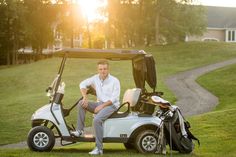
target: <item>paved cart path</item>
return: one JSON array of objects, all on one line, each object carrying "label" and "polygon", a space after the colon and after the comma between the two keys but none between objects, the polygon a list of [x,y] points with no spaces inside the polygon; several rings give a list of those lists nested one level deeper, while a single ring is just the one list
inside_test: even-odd
[{"label": "paved cart path", "polygon": [[175,75],[169,77],[165,82],[166,84],[172,92],[176,95],[177,99],[177,101],[175,105],[179,106],[182,112],[185,116],[190,116],[200,114],[211,111],[218,103],[218,98],[195,82],[195,81],[198,77],[207,73],[215,70],[232,64],[236,64],[236,58],[233,59],[206,66],[179,73]]},{"label": "paved cart path", "polygon": [[[195,69],[180,73],[177,74],[169,77],[165,82],[166,84],[170,89],[176,96],[177,97],[177,101],[175,105],[179,106],[182,112],[185,116],[195,115],[211,111],[218,103],[218,98],[205,89],[195,82],[196,79],[200,76],[205,74],[209,72],[225,66],[233,64],[236,64],[236,58],[229,60],[225,61]],[[27,148],[27,146],[26,142],[20,142],[18,143],[1,146],[1,148]],[[55,146],[60,146],[60,141],[56,139],[56,143]],[[90,130],[91,132],[91,128],[87,128],[89,132]]]}]

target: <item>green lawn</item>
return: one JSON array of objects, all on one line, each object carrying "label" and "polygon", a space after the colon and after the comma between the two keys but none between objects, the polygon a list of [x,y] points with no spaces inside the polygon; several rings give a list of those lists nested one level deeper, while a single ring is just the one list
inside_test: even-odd
[{"label": "green lawn", "polygon": [[218,156],[236,156],[236,136],[235,138],[236,132],[236,118],[235,114],[236,110],[236,81],[235,83],[236,77],[235,73],[236,69],[236,65],[232,65],[215,71],[201,77],[198,80],[199,83],[217,96],[219,97],[219,104],[214,111],[200,115],[192,117],[191,120],[192,124],[194,124],[194,128],[193,131],[197,134],[201,141],[202,145],[199,149],[196,149],[195,154],[201,154],[205,156],[213,156],[211,157]]},{"label": "green lawn", "polygon": [[[1,156],[1,152],[4,157],[33,157],[59,157],[66,157],[64,156],[72,157],[76,157],[80,156],[85,157],[90,157],[92,156],[87,153],[94,147],[93,144],[83,144],[75,146],[73,148],[69,148],[65,147],[62,149],[63,148],[58,148],[54,149],[50,152],[41,152],[43,153],[35,152],[31,152],[30,150],[26,149],[0,149],[0,154]],[[128,157],[132,156],[139,157],[162,157],[165,155],[149,154],[142,154],[138,153],[134,150],[125,150],[123,146],[120,144],[111,144],[107,145],[105,144],[104,152],[103,156],[106,157]],[[178,152],[173,152],[173,156],[178,157],[198,157],[198,155],[194,153],[192,154],[185,155],[177,153]],[[171,154],[167,154],[168,157]]]},{"label": "green lawn", "polygon": [[[25,65],[16,66],[8,68],[0,68],[0,112],[0,126],[0,145],[22,141],[26,139],[30,126],[30,119],[32,114],[35,110],[48,102],[45,91],[46,88],[51,82],[56,75],[60,62],[59,58],[53,58]],[[234,115],[235,105],[234,100],[236,99],[235,94],[235,75],[234,77],[235,66],[231,66],[225,69],[220,69],[215,72],[200,78],[199,81],[216,95],[220,97],[220,104],[215,111],[205,114],[197,116],[191,118],[193,132],[200,138],[202,145],[199,149],[197,146],[192,156],[216,156],[216,154],[224,154],[228,151],[233,156],[236,141],[234,136],[232,136],[236,128],[232,125],[235,121]],[[155,58],[157,66],[158,90],[166,92],[164,97],[172,102],[176,99],[163,83],[163,80],[170,75],[179,72],[205,65],[228,59],[236,56],[236,44],[218,43],[208,43],[186,43],[164,46],[145,48],[146,52],[152,53]],[[66,91],[64,101],[64,106],[70,106],[80,97],[79,86],[80,81],[96,72],[96,60],[88,60],[68,59],[63,77],[66,84]],[[17,154],[22,154],[22,156],[43,156],[47,155],[58,156],[76,156],[81,155],[85,156],[92,147],[90,144],[81,144],[73,148],[69,147],[57,148],[51,153],[33,153],[26,149],[21,150],[15,149],[0,149],[0,154],[12,156],[17,156]],[[131,62],[127,61],[117,62],[111,62],[111,73],[120,79],[122,87],[122,94],[128,88],[133,88],[134,85],[132,77]],[[129,154],[125,152],[122,145],[116,144],[114,149],[118,149],[118,151],[110,150],[109,145],[105,145],[105,151],[108,155],[122,153],[116,156],[125,156]],[[69,123],[76,124],[76,109],[67,119]],[[89,115],[86,124],[91,125],[91,115]],[[130,155],[138,155],[131,151]],[[222,126],[227,123],[227,128]],[[81,149],[86,150],[82,152],[78,151]]]}]

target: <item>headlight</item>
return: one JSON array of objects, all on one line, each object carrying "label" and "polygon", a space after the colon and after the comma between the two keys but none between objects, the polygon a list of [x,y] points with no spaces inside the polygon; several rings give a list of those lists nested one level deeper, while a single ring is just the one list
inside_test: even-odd
[{"label": "headlight", "polygon": [[35,119],[35,113],[33,113],[32,117],[31,115],[31,120]]}]

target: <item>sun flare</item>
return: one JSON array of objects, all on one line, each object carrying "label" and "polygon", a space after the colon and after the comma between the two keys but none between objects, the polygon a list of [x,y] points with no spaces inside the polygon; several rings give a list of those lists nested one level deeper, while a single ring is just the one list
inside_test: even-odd
[{"label": "sun flare", "polygon": [[80,6],[82,10],[82,12],[86,18],[87,18],[89,22],[91,22],[95,20],[100,19],[105,20],[105,17],[100,14],[98,9],[102,7],[105,7],[107,4],[107,0],[77,0],[77,2]]}]

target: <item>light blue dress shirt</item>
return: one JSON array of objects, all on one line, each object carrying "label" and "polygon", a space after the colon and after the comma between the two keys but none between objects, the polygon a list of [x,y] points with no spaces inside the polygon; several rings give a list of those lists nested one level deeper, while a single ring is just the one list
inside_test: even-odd
[{"label": "light blue dress shirt", "polygon": [[101,80],[99,77],[99,74],[97,74],[85,80],[80,83],[80,89],[86,89],[89,87],[87,86],[92,86],[96,91],[96,93],[98,101],[105,102],[109,101],[110,100],[115,107],[118,108],[120,105],[119,99],[120,95],[120,84],[119,80],[115,77],[109,74],[105,80]]}]

